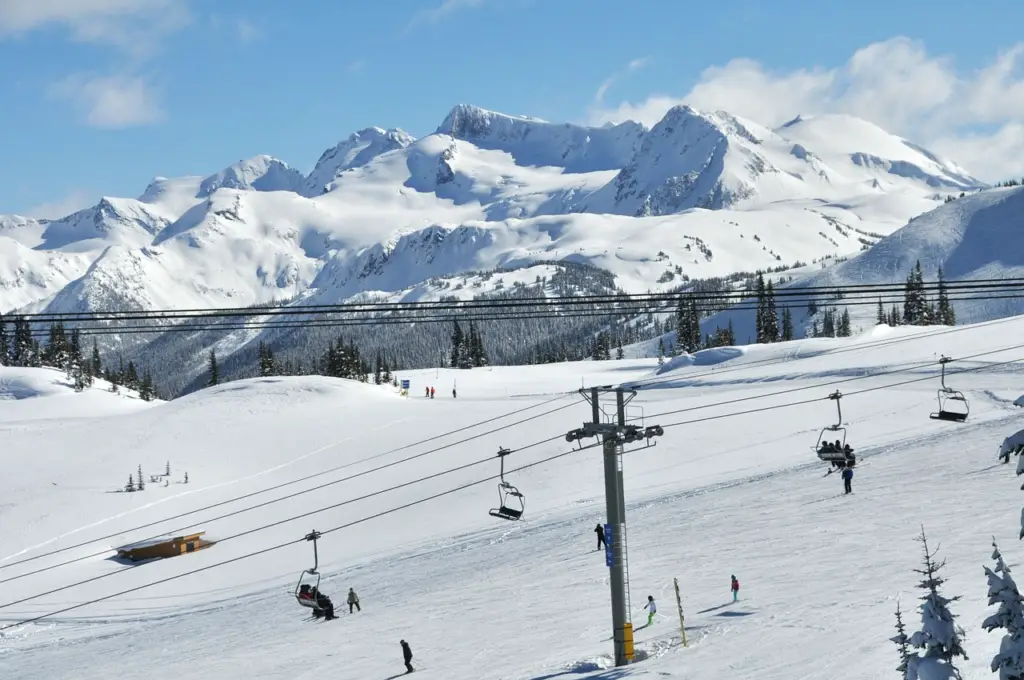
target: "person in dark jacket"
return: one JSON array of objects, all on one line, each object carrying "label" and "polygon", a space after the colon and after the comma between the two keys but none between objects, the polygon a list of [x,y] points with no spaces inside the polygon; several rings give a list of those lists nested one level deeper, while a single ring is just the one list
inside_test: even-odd
[{"label": "person in dark jacket", "polygon": [[303,592],[299,595],[305,599],[308,594],[315,602],[317,608],[323,613],[325,620],[331,620],[337,618],[334,612],[333,605],[329,597],[324,594],[317,589],[313,588],[306,590],[306,586],[303,586]]},{"label": "person in dark jacket", "polygon": [[850,467],[845,467],[842,473],[842,478],[844,482],[845,494],[850,494],[852,491],[852,485],[853,469]]},{"label": "person in dark jacket", "polygon": [[734,602],[738,601],[739,583],[735,575],[731,575],[731,590],[733,597]]},{"label": "person in dark jacket", "polygon": [[605,542],[604,530],[601,524],[597,524],[594,530],[597,536],[597,550],[599,550],[606,545]]},{"label": "person in dark jacket", "polygon": [[350,613],[353,613],[353,606],[356,610],[361,611],[359,599],[353,588],[350,588],[348,595],[347,602],[350,608]]},{"label": "person in dark jacket", "polygon": [[407,668],[407,674],[414,672],[414,668],[412,667],[411,662],[413,655],[409,644],[404,640],[399,641],[403,651],[403,656],[406,668]]}]

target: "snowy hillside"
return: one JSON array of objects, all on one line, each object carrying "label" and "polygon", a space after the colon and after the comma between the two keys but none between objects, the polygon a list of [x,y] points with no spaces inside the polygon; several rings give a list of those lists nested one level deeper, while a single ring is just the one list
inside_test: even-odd
[{"label": "snowy hillside", "polygon": [[728,115],[676,108],[650,131],[635,122],[597,128],[552,123],[460,105],[454,108],[435,133],[417,141],[401,130],[363,129],[324,152],[308,177],[271,156],[254,156],[206,177],[156,178],[138,199],[105,197],[95,206],[56,221],[0,216],[0,311],[59,311],[120,308],[236,306],[284,300],[301,294],[340,300],[372,289],[395,293],[430,277],[534,261],[567,259],[605,267],[626,291],[660,290],[678,284],[680,276],[703,277],[854,253],[933,207],[947,195],[981,186],[964,172],[909,143],[856,119],[832,117],[796,121],[775,131]]},{"label": "snowy hillside", "polygon": [[[984,574],[995,535],[1011,567],[1020,563],[1020,480],[995,455],[1002,438],[1020,429],[1020,337],[1024,318],[953,329],[877,329],[865,336],[720,350],[703,356],[700,365],[658,369],[652,359],[510,368],[408,371],[413,397],[403,398],[393,389],[318,377],[259,379],[226,384],[142,409],[97,412],[91,417],[65,418],[68,402],[108,396],[91,393],[0,402],[1,460],[19,474],[0,477],[0,628],[0,676],[29,680],[71,677],[78,679],[226,680],[240,673],[271,680],[325,674],[341,679],[390,678],[404,672],[397,640],[410,641],[418,675],[456,680],[573,678],[812,679],[874,680],[892,676],[898,652],[889,640],[898,600],[910,633],[917,629],[919,546],[913,541],[922,523],[945,560],[943,595],[964,597],[950,605],[964,629],[970,660],[958,662],[968,680],[986,678],[1001,635],[980,630],[989,608]],[[604,521],[602,466],[598,449],[571,453],[563,434],[591,417],[574,389],[625,381],[645,385],[627,415],[667,427],[656,447],[631,451],[623,459],[629,540],[630,611],[637,635],[638,663],[612,672],[607,569],[594,544],[593,525]],[[824,396],[841,388],[844,422],[860,457],[850,497],[811,452],[822,427],[835,421],[835,407]],[[219,543],[193,554],[132,566],[111,559],[114,546],[191,528]],[[312,549],[301,538],[313,528],[325,532],[318,544],[323,588],[342,613],[336,622],[311,624],[292,594],[301,571],[312,566]],[[960,357],[950,381],[971,399],[972,413],[964,425],[933,421],[938,355]],[[526,495],[526,518],[518,524],[494,519],[499,447],[511,448],[506,477]],[[169,461],[171,476],[136,493],[116,492],[135,468],[161,473]],[[681,645],[672,579],[679,578],[689,646]],[[0,381],[39,382],[30,369],[0,369]],[[17,622],[97,598],[102,600],[25,625]],[[361,611],[350,615],[343,603],[350,586],[360,595]],[[645,627],[647,595],[659,604],[654,625]],[[731,603],[729,575],[741,581],[740,602]],[[436,386],[436,399],[422,398],[423,386]],[[32,404],[33,411],[8,412],[10,405]],[[126,663],[125,650],[146,663]]]}]

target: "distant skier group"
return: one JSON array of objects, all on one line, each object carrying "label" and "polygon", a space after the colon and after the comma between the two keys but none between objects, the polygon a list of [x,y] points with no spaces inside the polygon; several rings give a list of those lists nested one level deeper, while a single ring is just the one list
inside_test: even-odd
[{"label": "distant skier group", "polygon": [[[434,386],[425,386],[425,398],[434,399],[436,392]],[[453,399],[457,399],[457,391],[454,386],[452,390],[452,395]]]}]

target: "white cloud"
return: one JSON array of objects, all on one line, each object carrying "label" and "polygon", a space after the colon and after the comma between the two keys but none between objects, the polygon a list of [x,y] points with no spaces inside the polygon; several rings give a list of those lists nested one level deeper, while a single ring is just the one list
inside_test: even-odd
[{"label": "white cloud", "polygon": [[447,16],[462,10],[471,9],[481,6],[489,0],[443,0],[438,5],[421,11],[414,15],[408,23],[406,27],[406,32],[410,31],[422,24],[434,24]]},{"label": "white cloud", "polygon": [[[685,103],[700,109],[721,109],[774,127],[797,115],[838,112],[861,116],[894,133],[904,136],[951,158],[984,179],[992,181],[1024,173],[1024,73],[1024,42],[1000,54],[987,67],[967,73],[958,69],[951,58],[930,55],[921,43],[905,38],[896,38],[861,48],[840,68],[817,67],[774,73],[755,61],[740,58],[705,70],[688,93],[681,96],[658,92],[639,102],[624,102],[614,107],[605,107],[599,97],[591,107],[588,117],[593,124],[631,119],[654,125],[670,107]],[[992,128],[986,132],[978,129],[982,125]]]},{"label": "white cloud", "polygon": [[0,0],[0,38],[16,35],[56,25],[66,27],[75,39],[84,42],[109,44],[126,50],[137,56],[143,56],[151,52],[162,37],[183,27],[189,20],[187,0]]},{"label": "white cloud", "polygon": [[95,76],[73,75],[56,84],[51,90],[51,96],[71,101],[80,112],[88,125],[104,128],[120,128],[157,123],[163,119],[163,113],[159,104],[159,97],[150,84],[141,76]]},{"label": "white cloud", "polygon": [[625,68],[613,74],[600,84],[595,94],[593,107],[600,108],[603,104],[605,96],[610,88],[623,77],[645,66],[650,61],[649,57],[632,59]]},{"label": "white cloud", "polygon": [[25,216],[49,219],[55,219],[62,218],[89,206],[95,202],[91,193],[81,190],[73,190],[61,199],[34,206],[24,211]]}]

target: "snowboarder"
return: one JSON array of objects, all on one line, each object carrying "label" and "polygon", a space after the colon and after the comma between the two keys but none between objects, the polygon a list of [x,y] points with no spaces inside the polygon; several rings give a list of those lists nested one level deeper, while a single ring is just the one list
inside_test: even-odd
[{"label": "snowboarder", "polygon": [[356,610],[361,611],[358,595],[355,593],[354,589],[350,588],[348,595],[347,602],[350,608],[350,613],[353,613],[353,606]]},{"label": "snowboarder", "polygon": [[655,615],[657,610],[656,604],[654,600],[653,596],[648,596],[648,602],[643,609],[649,610],[649,613],[647,625],[649,626],[653,624]]},{"label": "snowboarder", "polygon": [[846,467],[842,473],[842,478],[844,482],[845,494],[849,494],[852,493],[852,485],[853,469],[850,467]]},{"label": "snowboarder", "polygon": [[597,524],[594,530],[597,536],[597,550],[599,550],[606,545],[603,527],[601,524]]},{"label": "snowboarder", "polygon": [[733,597],[733,602],[738,602],[739,583],[735,575],[731,575],[731,590]]},{"label": "snowboarder", "polygon": [[401,640],[400,644],[402,648],[405,665],[407,669],[406,674],[414,672],[414,669],[411,664],[413,656],[410,646],[405,640]]}]

